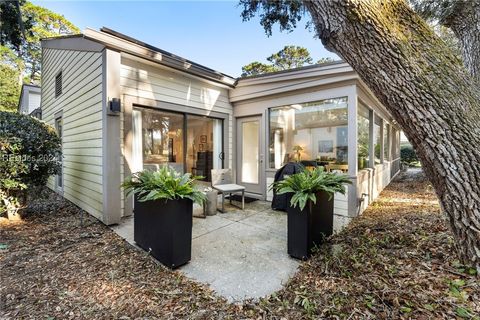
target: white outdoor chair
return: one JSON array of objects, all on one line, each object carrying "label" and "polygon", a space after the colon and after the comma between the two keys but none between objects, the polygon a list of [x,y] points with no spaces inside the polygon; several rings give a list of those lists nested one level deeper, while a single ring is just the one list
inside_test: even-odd
[{"label": "white outdoor chair", "polygon": [[230,204],[232,204],[232,194],[241,192],[242,198],[242,202],[241,209],[244,210],[245,197],[244,195],[245,191],[245,187],[240,185],[234,184],[232,182],[232,178],[231,169],[211,169],[211,175],[212,187],[219,192],[222,196],[222,206],[220,211],[223,213],[225,212],[224,206],[225,194],[229,194]]}]

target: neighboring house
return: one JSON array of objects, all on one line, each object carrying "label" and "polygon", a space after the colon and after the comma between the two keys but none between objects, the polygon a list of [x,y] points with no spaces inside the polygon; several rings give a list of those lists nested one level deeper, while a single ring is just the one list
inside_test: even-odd
[{"label": "neighboring house", "polygon": [[31,115],[37,118],[41,119],[41,89],[39,86],[28,84],[23,84],[21,90],[18,107],[18,112],[21,113]]},{"label": "neighboring house", "polygon": [[[399,129],[387,111],[346,62],[335,62],[253,77],[236,79],[103,27],[100,31],[88,29],[82,34],[43,40],[42,106],[43,120],[55,126],[61,135],[64,155],[62,173],[49,181],[49,186],[106,224],[117,224],[123,216],[132,215],[132,197],[126,197],[119,187],[122,180],[132,172],[168,165],[179,171],[205,176],[208,183],[211,168],[232,168],[237,183],[246,186],[247,194],[253,197],[270,200],[272,195],[268,190],[276,170],[289,160],[296,159],[315,161],[347,172],[353,180],[346,196],[335,194],[335,224],[337,229],[365,209],[399,171]],[[299,154],[293,150],[301,148]]]}]

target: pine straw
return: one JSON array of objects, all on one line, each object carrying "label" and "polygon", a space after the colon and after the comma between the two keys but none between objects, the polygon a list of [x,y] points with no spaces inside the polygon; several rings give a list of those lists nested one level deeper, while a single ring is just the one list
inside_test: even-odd
[{"label": "pine straw", "polygon": [[1,279],[0,284],[0,317],[16,319],[130,319],[147,318],[176,319],[283,318],[288,319],[311,318],[412,318],[419,319],[442,318],[473,318],[480,313],[480,286],[472,270],[461,266],[456,259],[454,244],[431,187],[420,174],[402,176],[389,186],[375,203],[345,230],[318,249],[318,253],[301,267],[284,289],[260,301],[247,301],[242,305],[229,304],[205,286],[184,277],[181,273],[168,270],[157,263],[145,253],[132,247],[98,221],[83,214],[77,207],[49,193],[45,200],[36,203],[22,222],[15,223],[2,220],[0,234]]}]

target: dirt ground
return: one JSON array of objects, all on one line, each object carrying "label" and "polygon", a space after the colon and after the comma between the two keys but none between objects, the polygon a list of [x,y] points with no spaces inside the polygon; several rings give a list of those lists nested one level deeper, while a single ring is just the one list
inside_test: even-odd
[{"label": "dirt ground", "polygon": [[241,305],[228,303],[205,286],[188,279],[178,272],[166,269],[145,253],[131,246],[102,224],[84,213],[72,204],[48,192],[41,201],[35,203],[20,223],[0,219],[0,319],[299,319],[303,318],[360,319],[480,319],[480,285],[474,270],[461,265],[457,260],[453,241],[430,185],[419,171],[413,171],[403,174],[387,187],[376,202],[361,216],[355,219],[348,228],[325,243],[310,260],[302,264],[299,271],[282,290],[259,301],[247,301]]}]

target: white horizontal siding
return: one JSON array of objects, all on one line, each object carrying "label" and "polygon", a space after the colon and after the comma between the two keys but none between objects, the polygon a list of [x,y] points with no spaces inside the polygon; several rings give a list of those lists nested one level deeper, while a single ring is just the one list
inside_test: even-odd
[{"label": "white horizontal siding", "polygon": [[[97,218],[102,219],[103,204],[102,179],[103,172],[102,167],[102,53],[52,49],[43,48],[42,96],[42,115],[45,122],[54,125],[54,115],[62,110],[63,128],[63,179],[64,183],[63,196]],[[55,99],[55,77],[61,69],[62,72],[63,93]],[[48,187],[55,188],[54,179],[49,179]]]}]

